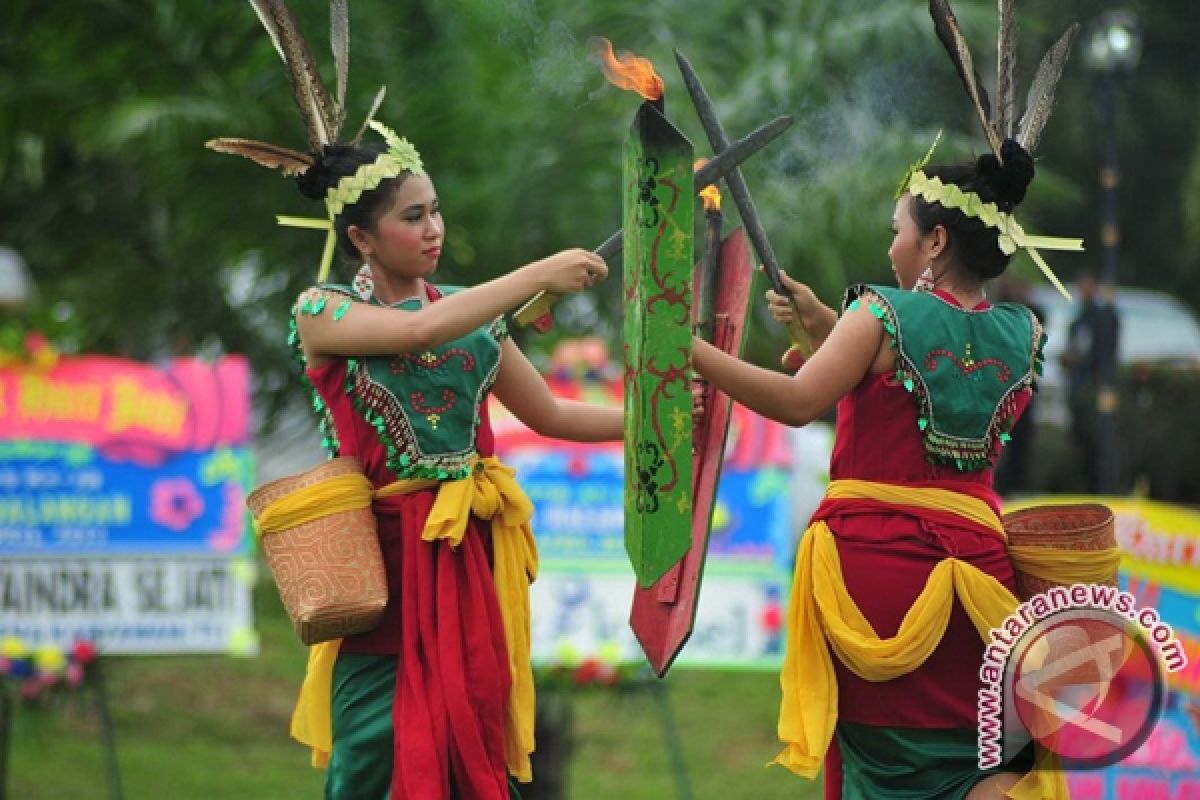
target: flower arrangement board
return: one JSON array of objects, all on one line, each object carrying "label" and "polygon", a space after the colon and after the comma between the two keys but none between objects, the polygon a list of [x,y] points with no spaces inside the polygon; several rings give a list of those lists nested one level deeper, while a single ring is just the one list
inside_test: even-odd
[{"label": "flower arrangement board", "polygon": [[256,649],[250,594],[255,577],[254,547],[243,502],[254,475],[249,448],[249,369],[245,358],[227,355],[212,362],[182,357],[157,365],[101,356],[64,356],[43,347],[33,354],[12,354],[0,361],[0,636],[18,637],[32,646],[67,646],[77,639],[92,641],[101,652],[252,652]]}]

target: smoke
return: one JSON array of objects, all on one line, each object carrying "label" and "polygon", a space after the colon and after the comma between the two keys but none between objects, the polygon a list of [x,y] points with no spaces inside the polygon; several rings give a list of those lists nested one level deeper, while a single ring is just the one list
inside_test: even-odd
[{"label": "smoke", "polygon": [[[872,165],[883,168],[907,147],[914,131],[943,124],[930,118],[934,109],[926,78],[920,71],[899,69],[891,66],[863,70],[845,82],[825,85],[826,97],[815,98],[802,87],[796,87],[797,107],[788,110],[797,118],[795,124],[779,145],[770,147],[763,160],[766,171],[825,186],[841,183],[840,178],[848,173],[858,173]],[[894,164],[897,174],[903,171],[906,162]],[[848,187],[851,191],[862,191],[863,187]]]},{"label": "smoke", "polygon": [[503,2],[485,0],[475,5],[487,19],[487,23],[496,33],[497,43],[524,59],[528,72],[528,90],[531,95],[556,98],[573,97],[585,93],[587,85],[596,85],[598,72],[586,57],[586,48],[580,43],[568,24],[560,20],[544,20],[539,15],[535,0],[507,0]]}]

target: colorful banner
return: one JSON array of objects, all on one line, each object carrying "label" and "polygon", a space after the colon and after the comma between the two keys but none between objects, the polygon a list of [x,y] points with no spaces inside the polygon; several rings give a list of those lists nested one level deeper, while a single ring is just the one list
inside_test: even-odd
[{"label": "colorful banner", "polygon": [[93,447],[109,458],[151,465],[182,451],[204,452],[223,446],[244,445],[248,442],[248,418],[249,370],[244,358],[229,355],[212,364],[193,358],[177,358],[161,369],[146,364],[102,356],[63,357],[53,369],[0,369],[0,440],[71,443]]},{"label": "colorful banner", "polygon": [[96,448],[52,442],[0,442],[0,551],[4,556],[162,553],[204,555],[247,552],[251,544],[246,534],[244,497],[251,467],[246,448],[230,448],[204,453],[187,452],[165,458],[154,468],[105,456]]},{"label": "colorful banner", "polygon": [[[645,657],[629,625],[631,599],[629,565],[623,573],[564,572],[544,569],[531,589],[533,658],[536,665],[559,665],[565,652],[583,658],[600,654],[610,661],[625,663],[645,663]],[[780,574],[749,576],[706,574],[698,605],[694,629],[675,666],[777,670],[782,662],[783,624],[789,576]]]},{"label": "colorful banner", "polygon": [[253,549],[244,501],[254,476],[249,448],[249,368],[244,358],[230,355],[211,364],[194,358],[177,358],[160,367],[107,357],[64,357],[50,368],[0,368],[0,635],[13,634],[31,642],[68,645],[73,637],[87,637],[105,652],[249,652],[254,650],[250,595],[253,585]]},{"label": "colorful banner", "polygon": [[49,643],[65,646],[80,638],[93,642],[104,653],[228,652],[250,655],[257,651],[257,636],[252,627],[252,591],[258,573],[252,557],[171,559],[147,557],[124,559],[92,558],[6,559],[0,562],[0,638],[14,636],[33,647]]},{"label": "colorful banner", "polygon": [[1122,554],[1118,577],[1121,588],[1133,594],[1138,608],[1153,608],[1182,645],[1188,664],[1179,671],[1167,673],[1166,709],[1149,738],[1139,749],[1118,764],[1093,772],[1068,774],[1072,800],[1188,800],[1200,797],[1200,511],[1147,499],[1095,496],[1042,496],[1007,505],[1006,512],[1043,504],[1103,503],[1114,511],[1116,538]]},{"label": "colorful banner", "polygon": [[1074,772],[1067,775],[1071,800],[1194,800],[1200,797],[1200,706],[1173,692],[1168,699],[1168,705],[1150,737],[1140,748],[1117,765],[1093,772]]}]

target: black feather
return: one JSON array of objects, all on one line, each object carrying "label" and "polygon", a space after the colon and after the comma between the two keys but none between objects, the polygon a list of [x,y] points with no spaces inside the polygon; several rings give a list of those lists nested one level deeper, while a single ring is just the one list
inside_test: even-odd
[{"label": "black feather", "polygon": [[975,69],[969,49],[957,20],[947,0],[929,0],[930,13],[938,37],[950,57],[974,107],[993,153],[999,156],[1000,141],[990,123],[990,106],[987,94]]}]

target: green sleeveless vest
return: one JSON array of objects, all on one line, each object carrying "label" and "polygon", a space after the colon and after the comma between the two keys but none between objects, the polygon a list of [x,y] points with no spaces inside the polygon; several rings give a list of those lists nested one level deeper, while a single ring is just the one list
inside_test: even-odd
[{"label": "green sleeveless vest", "polygon": [[896,382],[913,395],[918,411],[918,422],[929,461],[967,471],[990,467],[998,444],[1007,443],[1016,415],[1016,395],[1021,391],[1035,386],[1036,375],[1041,375],[1041,348],[1045,338],[1040,323],[1027,307],[1014,303],[1001,303],[984,310],[965,310],[932,293],[908,291],[891,287],[858,285],[847,291],[844,307],[852,309],[865,302],[871,313],[878,318],[897,353]]},{"label": "green sleeveless vest", "polygon": [[[503,317],[460,338],[420,353],[348,358],[345,390],[357,412],[374,427],[387,454],[387,463],[398,479],[417,478],[452,480],[468,475],[486,395],[494,383],[500,364],[500,342],[508,335]],[[309,385],[323,436],[322,442],[332,457],[338,455],[339,447],[329,411],[313,386]],[[360,301],[360,295],[351,287],[326,283],[319,288]],[[289,341],[303,368],[304,360],[295,329],[294,313]],[[421,307],[419,298],[410,298],[391,307],[414,312]],[[436,287],[444,295],[454,294],[460,287]],[[385,305],[372,296],[367,302],[380,306]]]}]

